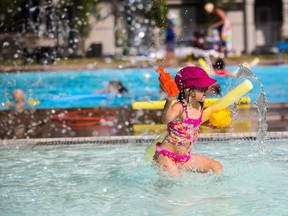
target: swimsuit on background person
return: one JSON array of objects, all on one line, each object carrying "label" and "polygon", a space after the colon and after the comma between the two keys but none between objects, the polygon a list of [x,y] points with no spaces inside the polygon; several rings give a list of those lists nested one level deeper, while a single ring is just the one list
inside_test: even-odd
[{"label": "swimsuit on background person", "polygon": [[175,36],[174,29],[171,27],[167,27],[166,38],[167,50],[171,52],[175,50]]}]

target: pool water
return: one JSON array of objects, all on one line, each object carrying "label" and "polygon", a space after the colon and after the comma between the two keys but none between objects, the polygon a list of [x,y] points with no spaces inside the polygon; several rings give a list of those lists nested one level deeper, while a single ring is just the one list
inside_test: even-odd
[{"label": "pool water", "polygon": [[[24,90],[27,99],[30,98],[40,101],[40,104],[31,108],[66,108],[118,106],[127,106],[136,101],[141,101],[158,100],[160,97],[158,75],[155,71],[155,68],[134,68],[130,69],[107,69],[95,70],[73,71],[45,72],[32,72],[14,73],[0,74],[0,93],[1,97],[0,102],[1,104],[0,109],[9,109],[5,104],[8,100],[12,102],[12,91],[16,88],[20,88]],[[288,93],[287,89],[288,81],[288,65],[281,65],[277,66],[259,66],[253,67],[252,72],[257,76],[264,87],[268,102],[288,102]],[[107,87],[110,80],[120,80],[129,91],[129,93],[121,98],[108,98],[98,97],[82,100],[73,99],[63,101],[57,100],[66,97],[84,95],[94,95],[96,90]],[[220,77],[215,77],[222,86],[222,90],[224,94],[236,85],[236,78]],[[252,102],[255,102],[260,93],[260,89],[258,84],[253,83],[254,87],[247,96],[251,98]],[[178,68],[167,68],[166,70],[174,77]],[[230,71],[237,69],[237,66],[231,66],[226,68]]]},{"label": "pool water", "polygon": [[211,143],[199,142],[195,144],[194,152],[211,157],[221,162],[224,168],[223,174],[204,174],[182,173],[181,177],[171,179],[165,176],[154,167],[146,164],[143,157],[144,152],[147,146],[143,144],[101,145],[83,148],[79,147],[36,148],[2,149],[0,153],[0,173],[1,197],[0,207],[1,215],[70,215],[163,215],[252,215],[256,216],[271,215],[288,215],[287,203],[288,191],[288,165],[287,160],[288,150],[287,141],[271,141],[261,145],[255,141],[236,141],[231,142],[219,142]]}]

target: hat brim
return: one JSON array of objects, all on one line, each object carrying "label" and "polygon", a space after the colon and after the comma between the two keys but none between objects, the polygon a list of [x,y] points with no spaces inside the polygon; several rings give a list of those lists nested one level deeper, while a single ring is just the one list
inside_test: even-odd
[{"label": "hat brim", "polygon": [[202,81],[197,83],[195,86],[195,87],[204,88],[208,87],[216,83],[218,81],[212,78],[208,77],[206,79]]}]

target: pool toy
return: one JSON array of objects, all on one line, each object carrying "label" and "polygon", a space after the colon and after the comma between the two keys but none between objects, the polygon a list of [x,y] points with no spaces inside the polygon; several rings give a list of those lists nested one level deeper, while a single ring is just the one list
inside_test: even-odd
[{"label": "pool toy", "polygon": [[116,116],[112,113],[102,110],[93,110],[90,109],[86,110],[79,110],[62,113],[56,115],[52,115],[49,119],[56,121],[65,121],[67,125],[71,127],[73,129],[83,129],[84,127],[101,126],[110,126],[114,125],[110,123],[116,119]]},{"label": "pool toy", "polygon": [[[35,99],[30,99],[32,98],[28,99],[28,105],[31,106],[35,106],[39,104],[40,103],[39,100]],[[8,107],[12,106],[12,102],[8,100],[5,102],[5,106]]]},{"label": "pool toy", "polygon": [[10,100],[8,100],[4,103],[2,104],[6,107],[8,107],[12,106],[12,104]]},{"label": "pool toy", "polygon": [[[218,98],[208,98],[210,99],[206,99],[204,102],[204,108],[206,108],[217,102],[220,99]],[[249,97],[241,97],[240,100],[237,101],[238,105],[245,105],[250,104],[251,100]]]},{"label": "pool toy", "polygon": [[237,86],[216,102],[209,107],[205,109],[203,113],[202,122],[204,122],[208,120],[211,114],[215,111],[219,111],[226,108],[236,102],[240,100],[239,99],[253,88],[253,84],[247,79]]},{"label": "pool toy", "polygon": [[100,94],[88,94],[78,95],[62,97],[57,98],[48,100],[47,101],[63,102],[67,102],[75,100],[79,100],[94,99],[98,100],[103,99],[114,99],[119,98],[122,96],[115,94],[104,93]]},{"label": "pool toy", "polygon": [[258,63],[259,65],[260,60],[257,56],[250,64],[250,68],[256,66]]},{"label": "pool toy", "polygon": [[34,99],[32,98],[28,99],[28,105],[31,106],[36,106],[40,104],[41,103],[59,103],[64,102],[62,103],[76,101],[93,99],[94,100],[102,100],[113,99],[117,99],[122,97],[121,95],[105,93],[101,93],[103,94],[89,94],[77,95],[61,97],[57,98],[40,100]]},{"label": "pool toy", "polygon": [[156,143],[161,142],[162,142],[166,135],[167,134],[163,134],[161,135],[153,141],[149,147],[147,149],[144,154],[144,158],[146,162],[151,163],[153,158],[154,152],[155,154],[156,147]]},{"label": "pool toy", "polygon": [[162,87],[167,94],[170,98],[173,98],[178,95],[180,91],[179,90],[177,86],[177,85],[174,80],[171,76],[170,73],[164,71],[164,67],[163,66],[159,66],[156,71],[159,73],[159,78],[158,78]]},{"label": "pool toy", "polygon": [[[239,99],[253,88],[253,84],[247,79],[237,86],[216,102],[209,107],[204,110],[202,118],[202,123],[206,122],[210,117],[212,113],[223,110],[239,100]],[[157,141],[158,142],[162,142],[165,137],[166,134],[162,134],[154,141],[150,144],[145,152],[144,157],[147,163],[151,163],[152,161],[153,155],[155,151]]]},{"label": "pool toy", "polygon": [[28,101],[28,105],[30,106],[34,106],[39,105],[40,101],[36,99],[29,98]]},{"label": "pool toy", "polygon": [[115,115],[111,113],[105,111],[99,110],[92,110],[88,109],[90,110],[79,110],[62,113],[55,115],[51,116],[52,121],[53,120],[64,121],[95,121],[99,123],[100,123],[101,120],[106,120],[106,121],[115,119]]},{"label": "pool toy", "polygon": [[133,135],[140,135],[144,133],[147,134],[157,134],[165,132],[167,128],[167,125],[165,124],[133,124],[132,129],[133,127]]},{"label": "pool toy", "polygon": [[[250,69],[258,64],[259,64],[260,60],[257,56],[254,60],[253,58],[253,60],[250,64],[247,62],[242,63],[241,65],[242,65],[247,68]],[[237,72],[238,74],[239,68],[238,68],[233,72],[232,71],[231,76],[236,76]]]},{"label": "pool toy", "polygon": [[[165,100],[155,100],[153,101],[140,101],[132,103],[132,108],[133,110],[144,109],[163,109],[165,104]],[[211,105],[219,100],[219,98],[206,98],[204,102],[204,108],[211,106]],[[251,101],[252,100],[248,97],[243,97],[237,102],[240,104],[249,104]],[[175,101],[177,100],[173,100],[173,103],[177,102]]]},{"label": "pool toy", "polygon": [[205,70],[208,75],[212,75],[212,74],[211,70],[209,66],[203,58],[199,58],[198,61],[199,65]]},{"label": "pool toy", "polygon": [[232,120],[231,119],[231,113],[229,109],[226,109],[218,111],[212,113],[209,119],[210,124],[216,127],[220,127],[221,128],[226,127],[230,125]]}]

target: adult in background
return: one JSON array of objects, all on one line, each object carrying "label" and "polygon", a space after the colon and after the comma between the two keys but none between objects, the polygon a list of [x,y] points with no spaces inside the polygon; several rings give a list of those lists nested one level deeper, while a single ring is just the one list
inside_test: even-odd
[{"label": "adult in background", "polygon": [[214,6],[215,5],[211,3],[207,3],[204,7],[207,13],[211,14],[212,16],[213,22],[211,26],[212,28],[217,30],[220,39],[219,44],[218,50],[223,56],[222,57],[226,56],[230,54],[232,50],[232,29],[231,24],[229,20],[226,16],[223,10]]},{"label": "adult in background", "polygon": [[174,19],[169,19],[168,21],[168,25],[166,29],[166,36],[165,40],[166,46],[166,58],[167,66],[175,66],[176,64],[175,50],[176,42],[176,37],[178,33],[177,32],[176,27],[176,23]]}]

